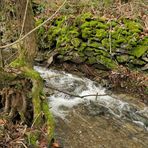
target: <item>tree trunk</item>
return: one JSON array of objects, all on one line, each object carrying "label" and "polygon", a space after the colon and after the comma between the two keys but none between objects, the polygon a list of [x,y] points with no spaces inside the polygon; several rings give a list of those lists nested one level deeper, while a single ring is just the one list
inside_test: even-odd
[{"label": "tree trunk", "polygon": [[[9,115],[9,116],[14,117],[14,115],[17,111],[19,113],[22,121],[26,122],[29,116],[26,112],[29,105],[28,102],[32,104],[32,109],[33,117],[32,124],[31,122],[32,127],[37,127],[41,128],[42,126],[46,127],[49,141],[50,141],[53,136],[54,128],[54,123],[53,118],[49,110],[48,103],[46,97],[44,96],[43,89],[43,81],[39,74],[33,68],[33,61],[37,51],[36,36],[35,32],[28,36],[22,41],[18,44],[17,44],[19,56],[13,61],[10,63],[9,67],[1,68],[0,71],[1,97],[1,101],[4,105],[4,111],[10,114]],[[27,0],[16,0],[16,6],[17,10],[16,12],[16,16],[18,23],[20,36],[22,36],[27,33],[34,28],[34,24],[33,13],[31,3],[29,0],[27,11],[26,14],[25,22],[24,19],[24,15],[25,13]],[[27,89],[30,89],[31,86],[31,98],[27,98],[28,96],[27,92],[28,93]],[[23,30],[22,31],[22,26],[23,22],[24,24]],[[5,81],[7,81],[7,86],[5,85]],[[10,97],[14,99],[10,101]]]}]

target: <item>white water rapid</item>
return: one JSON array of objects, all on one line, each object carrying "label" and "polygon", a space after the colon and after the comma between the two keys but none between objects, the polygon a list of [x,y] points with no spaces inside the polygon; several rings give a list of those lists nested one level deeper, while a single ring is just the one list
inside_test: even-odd
[{"label": "white water rapid", "polygon": [[95,82],[83,77],[82,78],[65,72],[56,70],[48,69],[41,67],[35,66],[35,70],[37,70],[45,81],[45,86],[46,88],[51,87],[56,88],[59,90],[70,93],[76,95],[82,96],[87,95],[92,95],[98,94],[98,96],[88,96],[83,98],[71,96],[67,94],[54,90],[54,93],[48,97],[50,102],[51,110],[55,116],[62,118],[65,118],[68,113],[68,109],[69,110],[73,107],[79,104],[86,104],[88,105],[95,102],[96,113],[97,112],[105,112],[105,114],[109,114],[117,118],[119,118],[125,120],[132,121],[137,124],[147,129],[148,129],[148,108],[144,108],[140,109],[136,106],[127,102],[112,97],[108,95],[103,96],[99,96],[99,95],[106,94],[106,89],[102,87],[98,84]]}]

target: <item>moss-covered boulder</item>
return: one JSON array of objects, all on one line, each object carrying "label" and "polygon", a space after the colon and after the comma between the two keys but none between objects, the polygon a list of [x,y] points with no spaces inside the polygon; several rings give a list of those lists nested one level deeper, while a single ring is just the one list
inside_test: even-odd
[{"label": "moss-covered boulder", "polygon": [[[117,62],[120,64],[132,65],[132,67],[137,66],[144,66],[147,62],[144,60],[147,58],[148,50],[148,38],[146,35],[145,37],[141,36],[143,29],[141,23],[135,20],[124,18],[115,19],[109,20],[105,18],[95,16],[90,13],[87,13],[76,16],[75,18],[70,16],[62,16],[56,18],[47,26],[51,27],[43,27],[38,30],[38,33],[40,41],[40,48],[44,48],[44,50],[51,50],[58,49],[60,59],[64,58],[63,61],[68,60],[78,63],[87,61],[87,63],[91,64],[95,64],[100,63],[107,67],[111,69],[117,66]],[[39,19],[37,22],[38,25],[44,21]]]},{"label": "moss-covered boulder", "polygon": [[129,55],[119,55],[117,56],[116,57],[117,61],[120,63],[127,63],[129,60]]}]

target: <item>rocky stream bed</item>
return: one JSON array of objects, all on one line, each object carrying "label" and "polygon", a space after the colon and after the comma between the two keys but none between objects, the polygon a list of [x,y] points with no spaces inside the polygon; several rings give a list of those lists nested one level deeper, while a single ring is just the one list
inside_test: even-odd
[{"label": "rocky stream bed", "polygon": [[[55,117],[56,123],[56,129],[55,136],[62,144],[66,148],[76,148],[80,147],[85,148],[123,148],[147,148],[148,142],[148,106],[140,101],[138,98],[134,98],[127,94],[112,94],[108,95],[106,89],[101,86],[96,82],[90,80],[84,77],[80,76],[73,75],[62,71],[58,71],[53,69],[49,69],[38,67],[34,67],[41,75],[45,81],[45,91],[49,99],[50,108],[53,113]],[[90,96],[82,98],[71,96],[62,92],[67,92],[76,95],[84,96],[85,95],[98,94],[98,97],[94,96]],[[99,96],[99,94],[107,94],[104,96]],[[55,89],[58,88],[58,91]],[[50,89],[53,87],[54,89]]]}]

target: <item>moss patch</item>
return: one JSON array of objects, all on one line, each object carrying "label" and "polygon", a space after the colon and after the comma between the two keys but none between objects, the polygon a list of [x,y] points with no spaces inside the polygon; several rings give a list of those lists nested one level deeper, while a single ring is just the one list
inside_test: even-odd
[{"label": "moss patch", "polygon": [[[82,57],[84,59],[88,59],[88,63],[95,63],[97,60],[99,63],[97,56],[100,56],[100,62],[106,66],[111,68],[116,67],[116,60],[121,64],[125,63],[129,64],[130,61],[129,57],[131,56],[136,59],[141,57],[147,52],[148,48],[148,37],[142,37],[141,39],[141,34],[143,31],[142,25],[138,21],[125,18],[122,18],[118,20],[108,20],[102,17],[95,17],[91,13],[87,13],[79,15],[75,18],[68,16],[64,16],[56,18],[50,23],[50,28],[44,28],[48,31],[46,33],[39,31],[40,38],[44,38],[40,41],[44,41],[45,47],[49,50],[57,48],[60,55],[63,56],[57,56],[64,60],[66,59],[70,60],[73,59],[77,59],[67,53],[71,53],[78,52],[78,56]],[[118,55],[114,57],[116,58],[111,59],[112,55]]]}]

